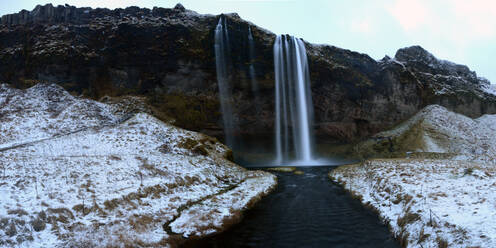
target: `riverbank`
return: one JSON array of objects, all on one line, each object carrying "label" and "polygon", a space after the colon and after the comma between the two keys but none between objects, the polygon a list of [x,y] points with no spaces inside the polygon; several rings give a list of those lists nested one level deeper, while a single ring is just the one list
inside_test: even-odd
[{"label": "riverbank", "polygon": [[486,162],[463,161],[436,159],[375,159],[356,164],[339,167],[328,174],[331,180],[339,184],[365,205],[377,210],[381,218],[389,225],[394,236],[398,238],[403,246],[413,247],[496,247],[496,217],[494,210],[496,203],[496,195],[494,191],[496,184],[496,165]]},{"label": "riverbank", "polygon": [[[327,173],[336,167],[322,166],[320,167],[299,167],[295,168],[287,167],[281,170],[268,170],[278,176],[278,187],[251,209],[245,212],[243,221],[223,233],[192,243],[188,247],[289,247],[360,247],[395,248],[400,246],[388,231],[387,226],[383,224],[375,213],[362,206],[358,200],[354,199],[339,186],[328,180]],[[301,170],[301,173],[294,173]]]}]

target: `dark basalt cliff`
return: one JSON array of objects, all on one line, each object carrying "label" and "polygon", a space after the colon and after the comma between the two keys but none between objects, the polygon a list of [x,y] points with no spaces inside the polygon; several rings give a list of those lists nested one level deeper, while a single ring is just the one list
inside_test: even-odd
[{"label": "dark basalt cliff", "polygon": [[[77,94],[82,94],[97,99],[106,95],[116,96],[130,94],[145,95],[159,118],[173,117],[177,126],[221,136],[222,126],[217,87],[214,48],[214,31],[220,16],[198,14],[179,5],[172,9],[159,8],[145,9],[134,7],[111,10],[46,5],[37,7],[32,11],[24,11],[2,17],[0,28],[0,81],[20,87],[27,87],[38,81],[54,82]],[[400,49],[394,58],[386,57],[378,62],[366,55],[331,46],[306,43],[311,76],[316,130],[317,134],[330,140],[350,142],[384,130],[411,116],[426,105],[439,104],[451,110],[473,117],[488,113],[496,113],[496,97],[483,91],[490,82],[480,78],[465,66],[439,60],[419,46]],[[233,89],[232,100],[238,135],[269,133],[273,130],[274,106],[273,33],[245,21],[235,14],[226,14],[231,52],[229,58],[230,83]],[[256,101],[251,87],[249,67],[253,62],[261,101]],[[255,60],[249,61],[248,27],[251,27],[255,43]]]}]

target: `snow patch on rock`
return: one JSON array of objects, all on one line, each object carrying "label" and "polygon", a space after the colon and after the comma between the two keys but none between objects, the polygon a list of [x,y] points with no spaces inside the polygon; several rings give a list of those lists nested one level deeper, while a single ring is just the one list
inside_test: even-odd
[{"label": "snow patch on rock", "polygon": [[485,91],[487,93],[494,95],[496,95],[496,85],[489,84],[487,85],[483,85],[482,87],[483,91]]}]

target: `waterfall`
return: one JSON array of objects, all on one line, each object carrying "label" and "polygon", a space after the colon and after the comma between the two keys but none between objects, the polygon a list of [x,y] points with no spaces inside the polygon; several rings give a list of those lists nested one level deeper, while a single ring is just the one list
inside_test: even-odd
[{"label": "waterfall", "polygon": [[219,95],[225,136],[225,143],[232,148],[234,144],[233,136],[234,124],[231,97],[231,91],[228,76],[228,59],[230,54],[229,39],[225,17],[221,16],[215,30],[215,43],[216,71],[219,91]]},{"label": "waterfall", "polygon": [[248,30],[248,35],[249,57],[249,74],[251,81],[251,85],[252,91],[254,98],[255,109],[257,114],[258,119],[260,119],[261,109],[261,108],[258,85],[256,78],[254,63],[255,61],[255,49],[254,42],[251,30],[251,28],[249,25]]},{"label": "waterfall", "polygon": [[308,65],[305,46],[302,40],[288,35],[278,35],[275,40],[274,49],[275,89],[275,126],[276,162],[280,163],[295,160],[301,163],[310,162],[313,160],[312,152],[313,144],[313,106],[311,97],[309,73]]}]

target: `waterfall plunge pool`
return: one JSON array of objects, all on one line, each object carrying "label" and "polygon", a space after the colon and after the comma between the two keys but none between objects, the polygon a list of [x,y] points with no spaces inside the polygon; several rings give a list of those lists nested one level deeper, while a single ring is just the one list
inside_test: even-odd
[{"label": "waterfall plunge pool", "polygon": [[[274,143],[273,134],[267,134],[235,136],[235,141],[232,148],[235,162],[246,167],[265,167],[288,166],[334,166],[346,164],[355,163],[359,161],[350,152],[352,144],[339,144],[333,143],[319,137],[315,137],[315,142],[312,161],[308,161],[293,159],[289,159],[285,161],[277,161],[277,157]],[[290,151],[287,157],[294,158],[293,151]],[[223,141],[222,137],[218,138]]]}]

